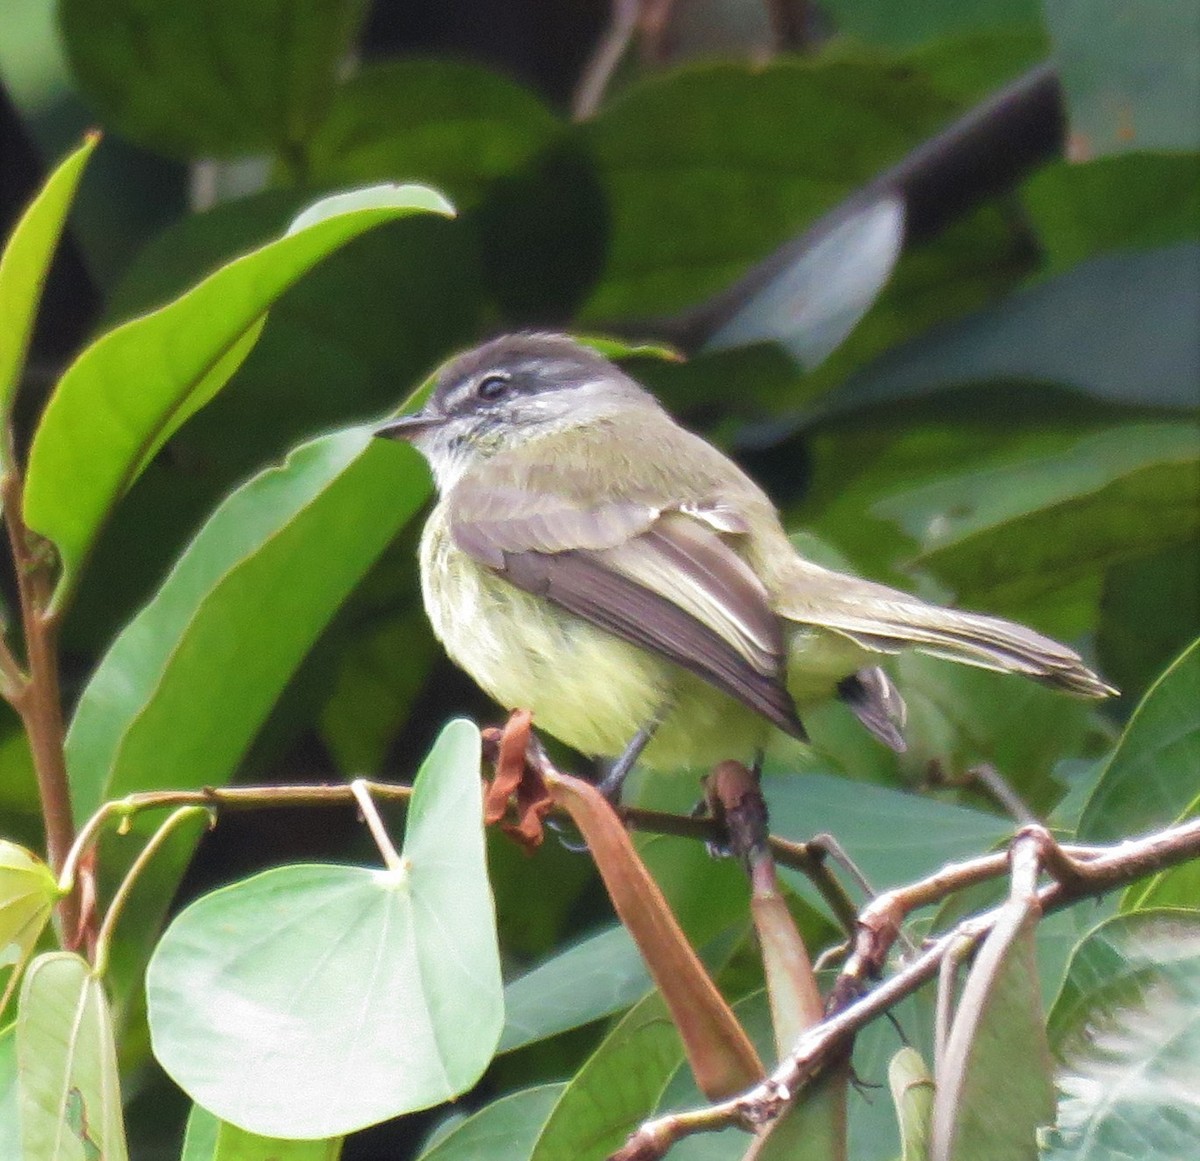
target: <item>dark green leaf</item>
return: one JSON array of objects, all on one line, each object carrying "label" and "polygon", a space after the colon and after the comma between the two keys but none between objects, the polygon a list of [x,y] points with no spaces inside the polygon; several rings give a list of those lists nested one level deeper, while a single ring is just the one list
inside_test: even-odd
[{"label": "dark green leaf", "polygon": [[1084,842],[1110,842],[1172,823],[1183,813],[1196,794],[1195,774],[1200,764],[1200,639],[1192,644],[1161,676],[1137,708],[1082,814],[1077,835]]},{"label": "dark green leaf", "polygon": [[1079,164],[1060,162],[1044,168],[1024,185],[1021,196],[1045,251],[1049,271],[1059,272],[1106,250],[1159,247],[1200,238],[1200,153],[1132,153]]},{"label": "dark green leaf", "polygon": [[1074,0],[1045,0],[1045,13],[1068,109],[1070,128],[1069,154],[1079,161],[1116,152],[1153,149],[1197,149],[1200,145],[1200,55],[1194,50],[1200,39],[1200,14],[1195,7],[1170,0],[1102,0],[1081,4]]},{"label": "dark green leaf", "polygon": [[326,186],[395,179],[425,181],[444,189],[462,206],[476,202],[489,181],[518,169],[559,132],[559,122],[535,94],[492,71],[465,62],[408,60],[368,65],[338,89],[327,114],[306,145],[310,180]]},{"label": "dark green leaf", "polygon": [[1200,315],[1200,245],[1182,244],[1145,252],[1108,254],[1093,258],[1003,301],[996,306],[901,346],[852,378],[836,402],[843,408],[929,394],[966,381],[1011,380],[1062,385],[1102,400],[1131,405],[1189,409],[1197,405],[1196,384],[1200,379],[1200,356],[1196,320]]},{"label": "dark green leaf", "polygon": [[957,3],[953,0],[924,0],[919,4],[898,7],[887,0],[825,0],[823,8],[829,12],[840,30],[866,41],[892,45],[905,45],[972,30],[1002,28],[1019,24],[1034,25],[1041,19],[1041,6],[1033,0],[977,0],[970,4]]},{"label": "dark green leaf", "polygon": [[526,1161],[549,1115],[565,1089],[565,1084],[547,1084],[510,1094],[495,1101],[461,1122],[420,1154],[420,1161]]},{"label": "dark green leaf", "polygon": [[283,466],[267,469],[228,498],[199,533],[154,598],[116,640],[81,695],[68,733],[67,752],[78,815],[85,819],[104,799],[163,785],[185,788],[225,782],[295,667],[355,583],[426,498],[429,482],[417,456],[373,440],[373,424],[320,438],[297,449]]},{"label": "dark green leaf", "polygon": [[126,1161],[127,1156],[113,1028],[102,981],[91,974],[88,964],[75,953],[49,952],[34,959],[22,983],[16,1041],[19,1081],[21,1156],[46,1161]]},{"label": "dark green leaf", "polygon": [[332,97],[338,65],[350,46],[366,6],[362,0],[257,0],[250,5],[237,0],[170,0],[147,7],[133,0],[61,0],[59,8],[63,37],[77,77],[106,119],[131,139],[182,157],[225,156],[270,149],[292,162]]},{"label": "dark green leaf", "polygon": [[1191,1156],[1200,1137],[1200,916],[1180,911],[1148,911],[1109,919],[1082,942],[1073,957],[1063,989],[1050,1014],[1049,1034],[1058,1063],[1059,1102],[1056,1129],[1042,1155],[1049,1161],[1089,1161],[1103,1157],[1134,1157],[1142,1161],[1172,1161]]},{"label": "dark green leaf", "polygon": [[24,502],[26,524],[56,543],[64,568],[55,599],[61,605],[75,584],[79,570],[109,512],[169,436],[218,392],[252,347],[271,303],[322,258],[372,227],[418,211],[453,212],[441,196],[423,187],[377,187],[372,207],[337,213],[229,263],[168,305],[106,333],[83,352],[65,373],[44,411],[30,451]]},{"label": "dark green leaf", "polygon": [[1076,581],[1099,576],[1116,561],[1193,539],[1200,530],[1200,432],[1191,424],[1121,426],[1083,437],[1066,450],[1020,460],[1003,455],[998,461],[948,476],[912,491],[891,496],[877,505],[878,513],[896,520],[920,545],[916,561],[952,586],[963,604],[1020,615],[1023,606]]},{"label": "dark green leaf", "polygon": [[909,66],[866,57],[812,61],[778,60],[765,67],[736,64],[692,66],[630,88],[586,126],[583,135],[595,153],[611,207],[611,236],[605,275],[582,311],[586,321],[630,315],[654,316],[684,307],[728,285],[748,267],[952,116],[956,103],[932,91],[927,81]]},{"label": "dark green leaf", "polygon": [[463,720],[447,726],[416,779],[400,864],[385,870],[317,865],[281,867],[203,897],[174,920],[156,949],[147,973],[147,994],[154,1051],[166,1070],[196,1101],[235,1125],[267,1136],[329,1138],[458,1096],[474,1084],[491,1058],[502,1027],[503,1011],[494,917],[484,858],[478,730]]}]

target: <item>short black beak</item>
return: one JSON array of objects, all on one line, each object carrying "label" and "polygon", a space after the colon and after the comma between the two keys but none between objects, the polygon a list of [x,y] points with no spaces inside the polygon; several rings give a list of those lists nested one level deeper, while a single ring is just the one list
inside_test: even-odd
[{"label": "short black beak", "polygon": [[418,412],[391,420],[377,428],[374,433],[375,436],[389,439],[409,441],[423,432],[439,425],[442,421],[440,416]]}]

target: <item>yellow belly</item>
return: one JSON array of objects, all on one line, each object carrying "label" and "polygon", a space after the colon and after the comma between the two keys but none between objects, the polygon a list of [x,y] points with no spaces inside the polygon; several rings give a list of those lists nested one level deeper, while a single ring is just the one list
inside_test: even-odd
[{"label": "yellow belly", "polygon": [[750,761],[767,740],[770,724],[733,699],[684,670],[515,587],[481,567],[453,545],[439,511],[427,523],[421,546],[421,575],[425,606],[433,628],[452,659],[504,708],[530,708],[536,726],[586,754],[613,758],[622,752],[639,729],[666,713],[641,762],[654,769],[708,766],[726,757]]}]

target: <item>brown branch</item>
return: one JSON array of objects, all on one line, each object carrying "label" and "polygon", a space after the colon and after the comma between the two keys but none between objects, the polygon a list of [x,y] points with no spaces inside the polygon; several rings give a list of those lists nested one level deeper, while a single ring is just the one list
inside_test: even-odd
[{"label": "brown branch", "polygon": [[[656,1161],[684,1136],[734,1127],[754,1131],[776,1118],[810,1080],[841,1051],[859,1030],[938,975],[946,958],[974,946],[991,931],[1005,910],[1006,904],[969,919],[932,941],[922,953],[869,993],[851,1001],[805,1035],[793,1051],[764,1082],[731,1099],[701,1109],[672,1114],[646,1122],[610,1161]],[[1200,818],[1151,835],[1105,848],[1087,848],[1085,855],[1056,843],[1045,827],[1025,826],[1014,841],[1018,847],[1036,847],[1038,865],[1055,879],[1038,890],[1033,905],[1048,913],[1185,861],[1200,857]],[[1008,852],[963,863],[889,896],[933,902],[951,892],[1003,872],[1009,865]],[[870,906],[887,911],[884,895]],[[1022,887],[1029,885],[1025,868],[1019,876]]]},{"label": "brown branch", "polygon": [[[60,872],[75,836],[75,831],[64,749],[65,727],[59,686],[56,620],[47,614],[54,572],[52,559],[47,555],[50,546],[25,526],[22,516],[22,483],[18,471],[11,466],[0,483],[0,497],[14,562],[22,620],[28,675],[23,675],[6,646],[2,662],[5,676],[4,693],[21,717],[28,737],[37,781],[46,840],[47,861],[56,874]],[[69,947],[78,944],[79,900],[74,891],[59,903],[59,918],[64,941]]]}]

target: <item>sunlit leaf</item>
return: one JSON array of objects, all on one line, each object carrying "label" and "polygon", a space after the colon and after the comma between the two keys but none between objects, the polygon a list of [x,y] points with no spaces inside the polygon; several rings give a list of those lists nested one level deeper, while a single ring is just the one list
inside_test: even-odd
[{"label": "sunlit leaf", "polygon": [[[46,277],[79,181],[99,138],[92,134],[59,164],[17,222],[0,255],[0,331],[5,337],[0,347],[0,421],[7,423],[12,401],[16,392]],[[4,460],[8,453],[6,447],[0,445],[0,471],[8,470]]]},{"label": "sunlit leaf", "polygon": [[375,225],[446,204],[426,187],[378,187],[372,194],[372,208],[356,208],[319,221],[230,262],[169,304],[107,332],[82,352],[64,374],[43,412],[30,452],[24,505],[27,524],[53,541],[61,554],[63,571],[55,599],[61,604],[76,582],[80,568],[111,509],[170,435],[220,390],[252,347],[271,303],[322,258]]},{"label": "sunlit leaf", "polygon": [[20,1131],[24,1157],[47,1161],[125,1161],[127,1155],[113,1029],[102,981],[91,974],[88,964],[75,953],[53,952],[36,957],[27,971],[21,989],[16,1045],[19,1074]]},{"label": "sunlit leaf", "polygon": [[1095,842],[1113,841],[1169,824],[1179,818],[1196,794],[1196,772],[1200,765],[1200,639],[1187,648],[1151,688],[1135,712],[1083,812],[1078,829],[1080,841]]},{"label": "sunlit leaf", "polygon": [[1200,918],[1193,913],[1165,910],[1119,916],[1101,925],[1079,946],[1049,1020],[1050,1043],[1058,1060],[1057,1079],[1059,1094],[1057,1124],[1042,1155],[1051,1161],[1086,1161],[1101,1157],[1134,1157],[1142,1161],[1172,1161],[1191,1156],[1200,1137]]},{"label": "sunlit leaf", "polygon": [[[47,922],[60,895],[55,876],[42,860],[24,848],[0,838],[0,970],[7,964],[15,965],[14,970],[19,970],[19,965],[32,951]],[[0,990],[0,997],[8,994]],[[0,1016],[4,1007],[0,1003]]]},{"label": "sunlit leaf", "polygon": [[157,947],[146,975],[150,1025],[155,1054],[169,1073],[198,1103],[234,1125],[267,1136],[330,1138],[399,1114],[453,1099],[475,1083],[492,1056],[504,1020],[493,909],[484,860],[478,731],[461,720],[448,726],[417,777],[400,868],[393,870],[311,865],[280,867],[201,898],[174,920]]}]

